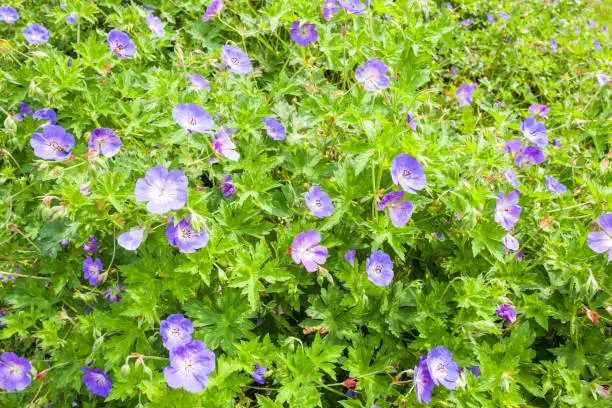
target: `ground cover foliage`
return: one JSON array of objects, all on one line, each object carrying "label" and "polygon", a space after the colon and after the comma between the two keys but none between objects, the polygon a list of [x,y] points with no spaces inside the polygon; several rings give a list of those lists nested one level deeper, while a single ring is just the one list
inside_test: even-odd
[{"label": "ground cover foliage", "polygon": [[579,0],[502,2],[492,1],[319,1],[81,0],[51,1],[5,0],[0,9],[0,201],[0,406],[141,407],[404,407],[420,405],[471,407],[609,407],[610,361],[610,263],[612,240],[610,155],[611,111],[609,3]]}]

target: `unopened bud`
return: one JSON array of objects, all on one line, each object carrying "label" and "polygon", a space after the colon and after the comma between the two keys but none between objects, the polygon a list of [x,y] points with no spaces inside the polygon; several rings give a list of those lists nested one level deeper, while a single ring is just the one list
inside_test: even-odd
[{"label": "unopened bud", "polygon": [[129,377],[131,370],[131,369],[130,365],[126,363],[121,368],[121,375],[123,379],[127,379],[127,377]]}]

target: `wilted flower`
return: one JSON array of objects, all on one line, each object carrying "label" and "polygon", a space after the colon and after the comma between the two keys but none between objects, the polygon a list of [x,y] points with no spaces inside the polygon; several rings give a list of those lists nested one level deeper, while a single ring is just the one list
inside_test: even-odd
[{"label": "wilted flower", "polygon": [[210,91],[211,87],[210,88],[210,83],[206,78],[201,75],[196,73],[197,74],[188,75],[188,81],[189,79],[191,85],[190,88],[196,90],[206,89],[206,90]]},{"label": "wilted flower", "polygon": [[515,163],[518,168],[521,168],[524,163],[533,164],[539,164],[545,161],[545,157],[542,151],[538,147],[532,146],[527,146],[522,148],[518,155],[515,158]]},{"label": "wilted flower", "polygon": [[504,319],[508,321],[509,324],[512,324],[516,319],[517,315],[515,310],[512,305],[508,304],[504,304],[498,306],[495,312],[497,316]]},{"label": "wilted flower", "polygon": [[338,0],[338,5],[348,14],[366,14],[365,10],[367,6],[359,0]]},{"label": "wilted flower", "polygon": [[109,48],[114,55],[121,58],[131,58],[136,53],[136,49],[128,34],[122,31],[116,29],[112,29],[107,36],[107,41]]},{"label": "wilted flower", "polygon": [[322,13],[326,21],[330,21],[333,15],[339,12],[339,10],[337,6],[337,0],[325,0],[324,7],[323,5]]},{"label": "wilted flower", "polygon": [[167,383],[170,388],[182,388],[191,393],[195,393],[204,389],[208,382],[208,376],[214,372],[216,358],[214,353],[206,347],[204,342],[197,340],[191,340],[190,342],[171,351],[169,356],[170,362],[163,372]]},{"label": "wilted flower", "polygon": [[558,181],[555,177],[551,176],[545,176],[545,180],[546,180],[545,184],[547,189],[554,194],[558,195],[561,194],[565,193],[567,191],[567,187],[563,184]]},{"label": "wilted flower", "polygon": [[252,69],[252,65],[248,57],[241,48],[236,46],[224,45],[222,48],[221,56],[225,63],[227,65],[231,72],[238,74],[246,74],[250,73]]},{"label": "wilted flower", "polygon": [[391,174],[392,180],[395,185],[400,186],[407,192],[413,194],[422,189],[426,186],[426,178],[423,166],[419,163],[417,159],[409,155],[402,153],[395,157],[392,161]]},{"label": "wilted flower", "polygon": [[222,180],[220,184],[220,189],[224,198],[227,198],[234,194],[236,188],[235,187],[232,183],[233,179],[230,174],[226,174]]},{"label": "wilted flower", "polygon": [[98,284],[99,278],[102,271],[103,267],[101,260],[97,257],[94,262],[91,256],[84,260],[82,265],[82,269],[84,273],[84,278],[88,280],[90,285],[94,286]]},{"label": "wilted flower", "polygon": [[108,301],[112,303],[117,303],[121,300],[123,292],[125,294],[125,290],[122,285],[118,285],[118,286],[111,288],[108,289],[104,292],[103,297]]},{"label": "wilted flower", "polygon": [[45,160],[63,160],[69,157],[74,146],[74,138],[72,134],[66,132],[62,126],[50,125],[43,128],[42,133],[34,133],[29,141],[34,151],[34,155]]},{"label": "wilted flower", "polygon": [[12,352],[5,352],[0,355],[0,388],[6,390],[7,392],[22,391],[30,385],[32,379],[30,373],[32,367],[29,361],[25,358],[20,357]]},{"label": "wilted flower", "polygon": [[301,24],[300,21],[293,21],[290,31],[290,36],[293,41],[298,45],[304,47],[308,46],[311,43],[315,43],[318,39],[318,32],[315,24],[311,24],[305,23]]},{"label": "wilted flower", "polygon": [[213,0],[210,5],[206,9],[201,21],[206,22],[210,20],[215,16],[220,14],[220,13],[224,8],[224,4],[222,0]]},{"label": "wilted flower", "polygon": [[393,263],[389,255],[379,250],[372,253],[366,260],[366,272],[370,281],[377,286],[386,286],[390,284],[394,276],[393,267]]},{"label": "wilted flower", "polygon": [[95,150],[102,153],[105,157],[112,157],[118,153],[122,144],[120,138],[114,133],[112,129],[106,128],[98,128],[91,131],[88,147],[89,151]]},{"label": "wilted flower", "polygon": [[313,186],[305,195],[306,204],[316,217],[321,218],[329,216],[333,213],[334,207],[332,202],[328,195],[317,186]]},{"label": "wilted flower", "polygon": [[213,135],[213,147],[218,154],[231,160],[236,161],[240,159],[240,154],[235,150],[236,146],[230,138],[233,132],[229,128],[224,126],[217,131],[217,135],[216,139]]},{"label": "wilted flower", "polygon": [[356,255],[356,251],[354,250],[347,250],[345,254],[344,255],[344,259],[352,266],[354,266],[355,259]]},{"label": "wilted flower", "polygon": [[11,7],[2,6],[1,8],[0,6],[0,21],[3,21],[8,24],[12,24],[19,19],[19,15],[16,9]]},{"label": "wilted flower", "polygon": [[515,237],[510,234],[506,234],[502,239],[506,252],[514,252],[518,250],[519,246],[519,242]]},{"label": "wilted flower", "polygon": [[165,33],[165,31],[163,23],[160,18],[156,17],[151,11],[146,17],[146,21],[147,25],[156,37],[160,38],[164,37]]},{"label": "wilted flower", "polygon": [[93,191],[90,189],[89,188],[90,183],[89,181],[85,183],[80,185],[80,191],[82,195],[87,196]]},{"label": "wilted flower", "polygon": [[41,25],[37,24],[29,24],[23,31],[23,35],[26,40],[29,44],[36,44],[45,43],[49,40],[50,36],[48,29]]},{"label": "wilted flower", "polygon": [[610,387],[607,385],[603,385],[595,384],[595,392],[600,396],[603,398],[608,399],[610,396]]},{"label": "wilted flower", "polygon": [[77,16],[73,14],[71,14],[65,18],[66,23],[70,24],[71,25],[75,24],[77,21]]},{"label": "wilted flower", "polygon": [[327,248],[319,244],[321,240],[321,234],[313,229],[299,233],[294,239],[291,248],[291,253],[293,261],[297,264],[303,264],[308,272],[314,272],[318,270],[319,265],[325,264],[328,252]]},{"label": "wilted flower", "polygon": [[255,364],[253,370],[251,374],[251,378],[257,383],[262,385],[265,384],[266,379],[265,378],[264,374],[268,371],[268,367],[263,367],[258,364]]},{"label": "wilted flower", "polygon": [[117,239],[118,244],[124,249],[133,251],[137,249],[143,241],[144,237],[144,227],[137,227],[129,230],[121,234]]},{"label": "wilted flower", "polygon": [[479,366],[471,366],[469,369],[473,376],[474,375],[476,377],[480,377],[481,375],[481,371]]},{"label": "wilted flower", "polygon": [[396,191],[385,195],[377,205],[377,210],[380,211],[384,210],[389,205],[389,215],[393,225],[399,228],[403,227],[411,217],[413,209],[413,203],[409,201],[393,204],[402,199],[404,195],[404,191]]},{"label": "wilted flower", "polygon": [[608,252],[608,262],[612,261],[612,213],[608,213],[600,216],[598,222],[603,231],[604,232],[591,232],[588,234],[587,241],[588,246],[595,252],[600,253]]},{"label": "wilted flower", "polygon": [[152,213],[157,214],[163,214],[171,210],[177,210],[183,208],[187,201],[188,196],[187,191],[188,179],[182,171],[177,169],[169,172],[165,166],[156,166],[146,171],[145,177],[137,180],[135,188],[135,198],[139,201],[147,202],[147,210]]},{"label": "wilted flower", "polygon": [[536,121],[534,118],[529,117],[521,123],[521,132],[523,133],[524,137],[539,147],[543,147],[547,146],[549,142],[547,136],[547,132],[546,128],[544,124]]},{"label": "wilted flower", "polygon": [[277,120],[273,118],[263,118],[262,121],[266,129],[267,134],[271,139],[279,141],[285,139],[286,135],[286,130],[284,126]]},{"label": "wilted flower", "polygon": [[505,229],[509,231],[513,229],[520,215],[522,210],[520,206],[518,206],[519,194],[519,190],[514,190],[505,196],[503,192],[500,192],[496,201],[494,220],[501,225]]},{"label": "wilted flower", "polygon": [[595,324],[598,325],[600,324],[600,315],[596,312],[592,310],[588,309],[586,311],[586,315],[589,320]]},{"label": "wilted flower", "polygon": [[471,105],[474,91],[477,87],[477,84],[472,84],[464,83],[456,90],[455,95],[458,100],[461,107]]},{"label": "wilted flower", "polygon": [[429,372],[427,365],[427,358],[423,356],[417,365],[414,369],[414,382],[416,393],[417,399],[419,403],[425,402],[427,405],[431,400],[431,391],[433,390],[434,386],[433,380]]},{"label": "wilted flower", "polygon": [[457,380],[459,376],[459,370],[457,364],[452,358],[452,353],[442,345],[429,351],[427,355],[427,366],[432,379],[435,385],[442,385],[446,388],[451,390],[455,388]]},{"label": "wilted flower", "polygon": [[26,103],[20,103],[20,113],[16,114],[13,116],[14,120],[18,122],[23,120],[25,116],[32,115],[33,111],[30,105]]},{"label": "wilted flower", "polygon": [[56,124],[56,118],[57,114],[54,109],[44,108],[36,111],[32,113],[32,118],[39,120],[47,120],[49,125],[50,124]]},{"label": "wilted flower", "polygon": [[389,87],[390,79],[387,75],[388,68],[384,62],[375,58],[371,58],[355,70],[355,74],[357,81],[363,85],[366,91],[371,92],[378,92]]},{"label": "wilted flower", "polygon": [[519,186],[518,183],[515,172],[511,169],[504,171],[504,177],[508,183],[512,186],[516,188]]},{"label": "wilted flower", "polygon": [[163,345],[167,350],[172,351],[179,347],[184,346],[192,340],[191,336],[194,330],[192,322],[181,314],[171,314],[167,319],[160,322],[160,332]]},{"label": "wilted flower", "polygon": [[82,382],[85,384],[86,388],[94,394],[105,398],[109,396],[112,384],[109,378],[105,372],[101,369],[96,368],[92,369],[85,367],[81,367],[81,371],[85,373],[82,378]]},{"label": "wilted flower", "polygon": [[538,116],[543,118],[546,117],[549,112],[549,108],[547,106],[539,104],[531,104],[528,109],[529,113],[535,116]]},{"label": "wilted flower", "polygon": [[209,235],[203,230],[196,232],[191,225],[190,221],[190,217],[183,217],[176,226],[174,223],[174,218],[170,217],[166,232],[166,237],[170,245],[177,247],[181,253],[192,253],[206,246],[209,240]]},{"label": "wilted flower", "polygon": [[192,104],[180,104],[173,107],[172,116],[176,123],[189,133],[204,133],[210,130],[213,125],[213,120],[211,115],[198,105]]},{"label": "wilted flower", "polygon": [[417,129],[417,124],[413,116],[409,113],[408,112],[406,124],[414,131],[418,130]]},{"label": "wilted flower", "polygon": [[87,253],[88,253],[92,254],[98,252],[97,239],[95,236],[91,236],[87,240],[83,245],[83,250]]}]

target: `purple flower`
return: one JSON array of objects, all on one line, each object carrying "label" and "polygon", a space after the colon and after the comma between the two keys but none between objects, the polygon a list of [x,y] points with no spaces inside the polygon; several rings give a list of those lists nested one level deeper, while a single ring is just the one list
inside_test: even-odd
[{"label": "purple flower", "polygon": [[196,233],[190,223],[190,217],[184,217],[174,226],[174,218],[170,217],[168,226],[166,230],[166,237],[170,245],[177,247],[181,253],[192,253],[206,246],[209,240],[209,236],[203,229]]},{"label": "purple flower", "polygon": [[390,78],[386,75],[388,68],[384,62],[375,58],[371,58],[355,70],[355,76],[358,82],[362,84],[367,92],[378,92],[388,87],[390,83]]},{"label": "purple flower", "polygon": [[34,112],[33,111],[30,105],[26,103],[20,103],[20,113],[17,114],[13,116],[16,122],[17,120],[18,122],[23,120],[25,116],[30,115]]},{"label": "purple flower", "polygon": [[234,194],[236,188],[235,187],[232,183],[233,179],[231,175],[230,174],[226,174],[222,180],[220,184],[220,189],[224,198],[227,198]]},{"label": "purple flower", "polygon": [[205,89],[209,91],[211,89],[209,81],[201,75],[196,73],[197,74],[189,75],[188,74],[188,78],[191,84],[191,89],[198,90]]},{"label": "purple flower", "polygon": [[191,336],[194,330],[192,322],[181,314],[171,314],[167,319],[160,322],[160,332],[162,339],[163,346],[169,351],[173,351],[178,348],[187,345],[192,340]]},{"label": "purple flower", "polygon": [[90,138],[88,145],[88,148],[90,152],[94,150],[100,152],[107,157],[113,157],[118,153],[122,144],[120,139],[110,128],[97,128],[91,131]]},{"label": "purple flower", "polygon": [[348,14],[366,14],[365,10],[367,6],[359,0],[338,0],[339,6]]},{"label": "purple flower", "polygon": [[366,271],[369,279],[375,286],[386,286],[390,284],[394,276],[393,267],[393,263],[389,255],[379,250],[372,253],[366,260]]},{"label": "purple flower", "polygon": [[193,340],[185,345],[175,349],[169,354],[170,362],[163,372],[167,383],[170,388],[182,388],[191,393],[195,393],[203,390],[206,386],[208,382],[208,376],[214,372],[216,358],[214,353],[206,347],[202,341],[197,340]]},{"label": "purple flower", "polygon": [[435,385],[441,385],[450,390],[454,389],[456,385],[456,382],[459,376],[459,370],[455,361],[453,361],[451,352],[443,346],[440,346],[429,351],[427,357],[427,366],[432,379]]},{"label": "purple flower", "polygon": [[448,10],[453,11],[453,9],[452,5],[448,0],[446,3],[445,1],[445,5]]},{"label": "purple flower", "polygon": [[213,125],[213,120],[211,115],[198,105],[192,104],[180,104],[175,106],[172,112],[172,116],[176,123],[189,133],[204,133],[210,130]]},{"label": "purple flower", "polygon": [[481,371],[479,366],[471,366],[469,369],[473,376],[474,375],[476,377],[480,377],[481,375]]},{"label": "purple flower", "polygon": [[107,36],[107,41],[109,48],[114,55],[121,58],[132,58],[136,51],[135,46],[128,35],[124,32],[116,29],[112,29]]},{"label": "purple flower", "polygon": [[235,150],[236,146],[230,138],[231,134],[233,133],[232,130],[224,126],[217,131],[217,135],[216,139],[213,135],[213,147],[218,154],[229,159],[233,161],[238,161],[241,155]]},{"label": "purple flower", "polygon": [[513,187],[518,188],[518,183],[515,172],[511,169],[508,170],[504,172],[504,176],[507,182]]},{"label": "purple flower", "polygon": [[599,43],[598,39],[594,39],[593,43],[594,47],[597,51],[600,51],[602,48],[600,42]]},{"label": "purple flower", "polygon": [[392,162],[391,173],[392,180],[394,184],[402,187],[407,193],[416,194],[416,191],[423,189],[426,185],[426,178],[423,166],[413,157],[404,153],[402,153],[395,157]]},{"label": "purple flower", "polygon": [[144,227],[137,227],[129,230],[121,234],[117,239],[118,245],[127,250],[134,251],[140,246],[143,241],[144,237]]},{"label": "purple flower", "polygon": [[416,131],[417,129],[417,124],[413,116],[409,113],[408,112],[406,124],[413,130],[411,131]]},{"label": "purple flower", "polygon": [[30,373],[32,368],[30,362],[26,359],[19,356],[12,352],[5,352],[0,355],[0,387],[8,392],[21,391],[28,387],[32,381]]},{"label": "purple flower", "polygon": [[603,232],[591,232],[588,234],[587,241],[588,246],[594,251],[598,253],[608,252],[608,262],[612,261],[612,213],[608,213],[600,216],[598,221],[599,225],[603,230]]},{"label": "purple flower", "polygon": [[156,37],[160,38],[164,37],[165,33],[164,25],[160,18],[156,17],[152,12],[149,12],[146,18],[146,21],[147,25]]},{"label": "purple flower", "polygon": [[431,400],[431,391],[433,390],[434,386],[433,380],[429,372],[427,365],[427,358],[423,356],[420,360],[418,364],[414,369],[414,382],[417,399],[419,403],[425,402],[427,405]]},{"label": "purple flower", "polygon": [[255,364],[253,370],[251,374],[251,378],[257,383],[262,385],[265,384],[266,379],[265,378],[264,374],[268,371],[268,367],[263,367],[258,364]]},{"label": "purple flower", "polygon": [[552,50],[555,51],[557,50],[558,46],[557,42],[554,37],[551,37],[550,40],[550,45]]},{"label": "purple flower", "polygon": [[34,133],[29,141],[34,151],[34,155],[45,160],[63,160],[69,157],[74,146],[74,138],[72,134],[66,132],[62,126],[50,125],[43,128],[42,133]]},{"label": "purple flower", "polygon": [[456,68],[453,64],[453,67],[452,65],[450,69],[451,75],[454,77],[452,78],[457,78]]},{"label": "purple flower", "polygon": [[49,124],[55,124],[56,122],[56,114],[55,110],[51,109],[44,108],[38,110],[31,114],[34,119],[41,120],[47,120]]},{"label": "purple flower", "polygon": [[538,148],[534,146],[527,146],[523,147],[515,159],[515,163],[518,168],[521,168],[524,162],[531,164],[539,164],[545,161],[545,157],[542,151]]},{"label": "purple flower", "polygon": [[503,238],[502,241],[506,252],[511,252],[509,251],[515,252],[518,250],[519,246],[519,242],[515,237],[510,234],[506,234]]},{"label": "purple flower", "polygon": [[87,253],[88,253],[92,254],[98,252],[97,239],[95,236],[91,236],[87,240],[83,245],[83,250]]},{"label": "purple flower", "polygon": [[549,112],[549,108],[544,105],[538,104],[533,104],[531,105],[530,105],[528,110],[530,114],[541,117],[542,118],[546,117]]},{"label": "purple flower", "polygon": [[576,28],[575,32],[576,36],[580,36],[581,34],[581,30],[578,28]]},{"label": "purple flower", "polygon": [[504,304],[498,306],[495,312],[497,316],[504,319],[508,321],[509,324],[512,324],[516,319],[517,315],[515,310],[512,305],[508,304]]},{"label": "purple flower", "polygon": [[466,19],[468,20],[461,21],[460,23],[462,26],[466,28],[474,24],[474,21],[470,19]]},{"label": "purple flower", "polygon": [[307,207],[311,210],[316,217],[321,218],[329,216],[333,213],[334,207],[332,202],[327,193],[321,190],[321,188],[317,186],[313,186],[305,195],[305,199]]},{"label": "purple flower", "polygon": [[284,140],[286,136],[286,130],[284,126],[277,120],[273,118],[263,118],[262,121],[266,129],[267,135],[273,140],[278,140],[276,141]]},{"label": "purple flower", "polygon": [[290,35],[291,39],[298,45],[304,47],[308,46],[311,43],[315,43],[318,39],[318,32],[315,24],[309,24],[307,23],[301,24],[300,21],[294,21],[291,26]]},{"label": "purple flower", "polygon": [[523,135],[526,138],[537,146],[539,147],[543,147],[547,146],[549,142],[547,136],[547,131],[545,126],[543,123],[537,122],[533,117],[529,117],[524,121],[522,122],[520,128]]},{"label": "purple flower", "polygon": [[551,192],[556,195],[559,195],[564,193],[567,191],[567,187],[563,184],[558,181],[555,177],[551,176],[545,176],[545,180],[546,180],[545,184],[547,189]]},{"label": "purple flower", "polygon": [[330,21],[331,20],[333,15],[339,12],[339,10],[337,6],[337,1],[335,0],[325,0],[324,7],[323,5],[322,13],[326,21]]},{"label": "purple flower", "polygon": [[500,18],[504,21],[508,21],[510,17],[509,14],[508,14],[504,12],[499,12],[498,14],[499,18]]},{"label": "purple flower", "polygon": [[76,23],[77,21],[77,16],[72,14],[65,18],[66,23],[72,25]]},{"label": "purple flower", "polygon": [[522,210],[520,206],[518,206],[519,192],[518,190],[514,190],[505,196],[503,192],[500,192],[496,201],[494,220],[498,223],[505,229],[509,231],[512,230],[520,215]]},{"label": "purple flower", "polygon": [[109,396],[112,384],[107,374],[103,370],[98,368],[90,369],[86,367],[81,367],[81,371],[85,373],[82,378],[82,382],[85,384],[86,388],[94,394],[106,398]]},{"label": "purple flower", "polygon": [[413,203],[410,201],[406,201],[400,203],[394,204],[389,207],[389,215],[392,223],[395,227],[400,228],[404,226],[408,222],[411,217],[413,210]]},{"label": "purple flower", "polygon": [[117,303],[121,300],[123,292],[125,294],[125,290],[122,285],[118,285],[118,286],[111,288],[108,289],[104,292],[103,297],[108,301],[112,303]]},{"label": "purple flower", "polygon": [[596,22],[594,20],[590,19],[588,21],[587,27],[590,28],[595,28],[596,26]]},{"label": "purple flower", "polygon": [[377,205],[377,210],[380,211],[384,210],[389,204],[397,202],[401,200],[404,196],[405,192],[403,191],[394,191],[387,194],[381,199]]},{"label": "purple flower", "polygon": [[82,264],[82,269],[84,273],[84,278],[88,280],[90,285],[94,286],[98,283],[100,275],[102,271],[103,267],[101,260],[97,257],[94,262],[91,256],[85,259]]},{"label": "purple flower", "polygon": [[328,252],[327,248],[318,244],[320,243],[321,237],[320,233],[313,229],[299,233],[294,239],[291,248],[291,252],[292,258],[296,264],[303,264],[308,272],[314,272],[318,270],[319,265],[325,264]]},{"label": "purple flower", "polygon": [[251,62],[245,52],[241,48],[236,46],[224,45],[222,48],[221,56],[225,63],[227,65],[231,72],[238,74],[247,74],[251,72],[252,68]]},{"label": "purple flower", "polygon": [[187,190],[188,180],[184,173],[178,169],[170,171],[164,166],[157,166],[147,170],[145,177],[137,180],[135,188],[135,198],[139,201],[147,202],[147,210],[152,213],[157,214],[163,214],[171,210],[177,210],[183,208],[187,201],[188,195]]},{"label": "purple flower", "polygon": [[607,26],[603,25],[602,28],[602,33],[607,37],[609,36],[609,32],[607,28]]},{"label": "purple flower", "polygon": [[2,6],[4,7],[0,7],[0,21],[3,21],[8,24],[12,24],[19,19],[19,15],[16,9],[10,7]]},{"label": "purple flower", "polygon": [[50,34],[48,30],[44,26],[37,24],[29,24],[23,31],[23,35],[26,40],[29,44],[36,44],[45,43],[50,39]]},{"label": "purple flower", "polygon": [[610,83],[610,79],[607,75],[602,73],[598,73],[597,75],[596,73],[596,78],[599,85],[599,86],[603,86],[609,83]]},{"label": "purple flower", "polygon": [[558,148],[562,148],[562,145],[559,139],[554,139],[553,142],[554,146]]},{"label": "purple flower", "polygon": [[80,185],[80,191],[82,195],[87,196],[93,191],[89,188],[90,183],[89,181],[85,183]]},{"label": "purple flower", "polygon": [[352,266],[354,266],[355,259],[356,255],[356,251],[354,250],[347,250],[345,254],[344,255],[344,259]]},{"label": "purple flower", "polygon": [[496,21],[495,17],[492,14],[488,13],[487,12],[486,17],[488,22],[492,24],[494,24]]},{"label": "purple flower", "polygon": [[210,20],[215,16],[220,14],[220,13],[224,8],[224,4],[222,0],[213,0],[210,5],[206,9],[201,21],[202,22],[206,22]]},{"label": "purple flower", "polygon": [[454,95],[458,98],[460,107],[467,106],[472,103],[473,93],[477,86],[476,84],[463,83],[456,91]]}]

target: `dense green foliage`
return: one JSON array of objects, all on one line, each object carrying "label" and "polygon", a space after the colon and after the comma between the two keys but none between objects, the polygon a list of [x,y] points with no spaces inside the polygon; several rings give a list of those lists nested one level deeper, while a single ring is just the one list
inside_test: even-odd
[{"label": "dense green foliage", "polygon": [[[56,1],[8,0],[21,16],[13,25],[0,22],[0,148],[0,272],[21,274],[0,283],[1,349],[27,358],[38,373],[49,370],[21,392],[0,392],[0,407],[42,406],[125,407],[370,407],[417,406],[411,371],[430,348],[446,346],[460,367],[480,366],[481,377],[464,370],[454,391],[435,387],[431,406],[492,407],[605,407],[605,386],[610,384],[610,263],[587,245],[587,233],[598,230],[597,217],[612,210],[611,150],[612,86],[599,84],[595,74],[610,73],[610,41],[602,29],[611,4],[581,1],[452,2],[453,11],[434,1],[373,0],[362,16],[339,11],[328,23],[321,14],[322,1],[282,0],[227,0],[223,11],[206,23],[200,22],[206,6],[199,0],[146,1],[165,25],[166,35],[158,39],[147,26],[141,1],[65,0],[65,12]],[[145,367],[129,358],[130,373],[120,371],[131,352],[166,359],[159,332],[160,321],[177,312],[193,320],[196,338],[204,341],[218,359],[205,391],[194,393],[168,388],[162,372],[168,361],[144,357]],[[402,152],[416,157],[424,166],[428,186],[408,198],[415,204],[411,220],[403,228],[394,228],[386,212],[375,211],[381,196],[395,189],[390,176],[391,160]],[[157,164],[184,171],[189,181],[187,206],[164,215],[151,214],[134,196],[135,182]],[[58,123],[75,136],[74,157],[62,162],[35,158],[29,141],[41,122],[30,117],[14,120],[22,103],[56,110]],[[523,137],[519,128],[531,104],[544,104],[551,110],[545,121],[550,141],[543,164],[516,168],[503,143]],[[208,134],[185,132],[171,117],[174,106],[186,103],[198,104],[215,117],[215,130],[224,124],[237,130],[232,138],[241,157],[232,161],[217,157]],[[525,257],[506,252],[501,241],[507,232],[493,220],[497,193],[513,191],[502,173],[512,167],[518,176],[522,214],[513,232]],[[187,215],[211,235],[207,247],[186,255],[169,245],[164,233],[169,217]],[[289,250],[296,234],[311,229],[319,231],[329,254],[323,267],[313,274],[293,262]],[[391,86],[379,93],[369,93],[355,80],[355,68],[374,56],[390,66]],[[82,276],[83,242],[96,235],[107,280],[92,287]],[[369,282],[364,260],[379,249],[390,255],[395,265],[393,283],[382,288]],[[90,130],[111,127],[124,143],[115,158],[86,154]],[[108,373],[114,387],[106,400],[89,392],[81,382],[81,368],[91,362]],[[238,44],[252,60],[254,72],[240,76],[222,68],[221,46]],[[336,208],[330,217],[316,219],[306,207],[303,194],[316,184],[329,194]],[[138,51],[132,60],[116,58],[107,47],[106,34],[115,27],[129,34]],[[294,20],[317,23],[317,43],[301,48],[290,39],[289,28]],[[118,235],[138,225],[146,226],[146,239],[136,252],[117,246]],[[48,44],[28,45],[21,32],[28,23],[44,24],[52,34]],[[288,129],[285,141],[270,140],[261,121],[264,117],[275,117]],[[463,83],[477,83],[472,105],[460,107],[454,92]],[[494,314],[498,304],[513,304],[519,317],[511,325]],[[189,89],[188,74],[200,73],[210,81],[211,91]],[[224,200],[218,185],[226,173],[232,174],[237,194]],[[554,176],[569,189],[557,196],[546,189],[544,176]],[[269,368],[265,386],[254,383],[250,376],[255,363]],[[120,303],[109,303],[101,294],[119,284],[126,290]],[[355,379],[357,398],[349,398],[343,380]],[[349,249],[358,250],[354,267],[343,259]],[[416,132],[405,121],[409,113],[416,117]],[[70,13],[79,17],[75,25],[64,22]],[[83,195],[79,187],[88,181],[91,194]],[[558,50],[550,49],[550,37],[557,39]],[[485,13],[492,13],[498,21],[489,24]],[[589,318],[587,311],[599,313],[599,321]]]}]

